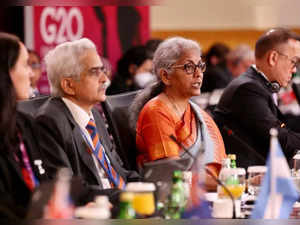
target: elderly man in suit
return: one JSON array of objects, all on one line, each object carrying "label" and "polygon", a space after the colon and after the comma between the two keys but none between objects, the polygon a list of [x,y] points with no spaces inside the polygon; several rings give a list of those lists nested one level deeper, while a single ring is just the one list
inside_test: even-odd
[{"label": "elderly man in suit", "polygon": [[277,101],[276,94],[281,87],[286,87],[292,78],[292,74],[296,72],[300,57],[300,37],[294,33],[284,28],[276,28],[268,31],[261,36],[256,43],[255,50],[255,65],[250,66],[248,70],[242,75],[231,82],[225,90],[215,110],[215,119],[219,120],[219,125],[223,123],[228,126],[233,127],[236,134],[240,134],[243,142],[247,143],[253,151],[249,152],[249,147],[246,152],[241,149],[233,149],[238,146],[231,146],[228,151],[235,151],[245,161],[241,163],[245,166],[264,163],[269,149],[270,136],[269,132],[274,126],[278,131],[278,138],[287,159],[291,159],[296,149],[300,149],[300,134],[294,132],[287,127],[284,117],[277,107]]},{"label": "elderly man in suit", "polygon": [[[74,175],[77,176],[88,190],[91,197],[97,194],[106,194],[112,197],[120,190],[123,189],[128,180],[138,178],[137,172],[129,171],[122,168],[122,163],[110,139],[104,123],[98,111],[93,108],[95,104],[105,100],[106,97],[105,92],[109,82],[106,76],[104,67],[93,42],[85,38],[75,41],[62,43],[48,53],[45,58],[47,74],[50,82],[51,90],[51,96],[39,109],[36,118],[40,128],[40,147],[45,156],[46,162],[46,166],[49,171],[50,176],[54,177],[56,172],[59,167],[66,167],[70,168]],[[86,198],[83,200],[89,202],[90,198]]]}]

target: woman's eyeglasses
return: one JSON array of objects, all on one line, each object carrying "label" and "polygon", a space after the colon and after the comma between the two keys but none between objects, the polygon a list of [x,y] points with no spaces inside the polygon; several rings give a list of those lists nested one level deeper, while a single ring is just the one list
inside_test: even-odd
[{"label": "woman's eyeglasses", "polygon": [[183,69],[187,74],[192,75],[190,74],[195,74],[197,68],[199,68],[200,72],[204,73],[203,72],[206,70],[206,65],[205,63],[200,61],[198,64],[196,64],[192,62],[187,63],[183,65],[175,65],[170,67],[173,68],[183,68]]}]

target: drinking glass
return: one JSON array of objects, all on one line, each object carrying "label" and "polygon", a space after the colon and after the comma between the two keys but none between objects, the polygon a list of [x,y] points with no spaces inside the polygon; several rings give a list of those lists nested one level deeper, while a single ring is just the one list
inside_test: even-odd
[{"label": "drinking glass", "polygon": [[[245,177],[246,173],[244,168],[222,168],[222,174],[221,172],[219,177],[220,181],[224,184],[231,193],[234,199],[238,199],[241,197],[245,190]],[[226,190],[222,186],[218,185],[218,197],[221,198],[229,198],[229,195]]]},{"label": "drinking glass", "polygon": [[295,156],[294,154],[293,161],[293,167],[291,171],[292,173],[291,172],[292,179],[296,187],[298,192],[300,193],[300,151],[298,150],[296,154]]},{"label": "drinking glass", "polygon": [[248,193],[253,196],[257,196],[258,194],[259,193],[263,178],[267,170],[267,167],[265,166],[249,166],[247,170],[248,174]]},{"label": "drinking glass", "polygon": [[155,203],[154,196],[155,186],[153,183],[137,182],[131,182],[126,185],[126,186],[125,190],[134,194],[133,200],[132,205],[133,203],[133,207],[138,214],[142,216],[147,216],[152,215],[155,211]]}]

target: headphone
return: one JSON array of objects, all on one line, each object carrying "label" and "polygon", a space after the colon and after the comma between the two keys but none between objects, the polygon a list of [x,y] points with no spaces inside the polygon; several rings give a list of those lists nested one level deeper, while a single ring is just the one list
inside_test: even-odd
[{"label": "headphone", "polygon": [[272,93],[278,93],[281,87],[279,83],[277,81],[273,81],[271,82],[267,81],[267,83],[266,83],[268,88],[269,88]]}]

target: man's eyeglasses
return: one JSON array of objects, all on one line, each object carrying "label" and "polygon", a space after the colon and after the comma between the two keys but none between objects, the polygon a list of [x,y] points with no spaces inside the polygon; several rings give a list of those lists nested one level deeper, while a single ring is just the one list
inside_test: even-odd
[{"label": "man's eyeglasses", "polygon": [[299,59],[293,59],[291,58],[287,55],[276,50],[275,50],[278,54],[285,57],[290,61],[293,66],[294,69],[296,66],[296,69],[299,65]]},{"label": "man's eyeglasses", "polygon": [[205,63],[200,61],[197,65],[195,63],[191,62],[187,63],[183,65],[175,65],[170,67],[173,68],[183,68],[183,69],[186,73],[190,75],[195,73],[197,68],[199,68],[199,70],[203,73],[206,69],[206,65]]},{"label": "man's eyeglasses", "polygon": [[99,67],[91,68],[89,71],[90,75],[98,77],[103,73],[106,74],[107,72],[107,71],[106,67],[102,66],[103,67]]}]

